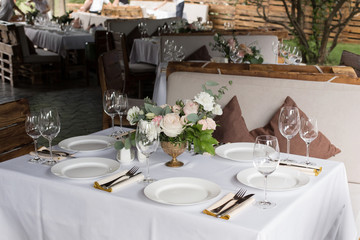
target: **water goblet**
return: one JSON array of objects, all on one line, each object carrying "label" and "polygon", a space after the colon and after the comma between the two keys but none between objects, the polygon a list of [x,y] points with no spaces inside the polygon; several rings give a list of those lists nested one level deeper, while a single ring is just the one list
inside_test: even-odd
[{"label": "water goblet", "polygon": [[156,124],[153,122],[149,122],[144,120],[140,120],[137,127],[136,131],[135,140],[137,149],[144,155],[146,156],[147,173],[145,179],[144,177],[144,182],[146,183],[150,183],[156,180],[152,178],[151,179],[149,172],[149,158],[152,153],[155,152],[159,144],[159,133]]},{"label": "water goblet", "polygon": [[278,124],[279,124],[279,130],[283,137],[284,136],[287,140],[287,155],[284,161],[292,162],[294,161],[289,159],[290,151],[290,140],[299,132],[300,128],[300,116],[299,111],[297,107],[285,106],[286,107],[282,107],[280,112]]},{"label": "water goblet", "polygon": [[254,204],[263,209],[267,209],[275,207],[276,203],[268,201],[267,196],[267,177],[271,174],[278,168],[280,156],[278,141],[275,136],[265,135],[261,135],[256,138],[253,151],[253,164],[256,169],[264,176],[264,200],[258,201]]},{"label": "water goblet", "polygon": [[115,96],[115,109],[117,112],[119,116],[120,120],[120,130],[117,132],[120,133],[120,134],[125,132],[125,131],[122,126],[122,120],[123,116],[126,111],[128,107],[128,99],[126,94],[122,94],[120,91],[116,91]]},{"label": "water goblet", "polygon": [[49,141],[50,159],[44,162],[45,166],[46,165],[52,166],[57,163],[54,159],[53,157],[52,146],[52,140],[57,136],[60,131],[61,126],[60,123],[60,118],[58,112],[55,108],[45,108],[41,110],[40,115],[39,128],[42,136]]},{"label": "water goblet", "polygon": [[317,121],[315,118],[308,118],[302,117],[301,120],[300,137],[305,141],[307,149],[306,154],[306,159],[305,164],[310,165],[314,165],[313,163],[309,161],[309,150],[310,144],[313,140],[317,138],[318,134],[318,130]]},{"label": "water goblet", "polygon": [[28,161],[34,163],[38,163],[42,161],[39,157],[38,155],[37,146],[37,140],[41,135],[40,131],[39,120],[40,116],[39,113],[31,113],[26,116],[25,124],[25,128],[27,135],[28,135],[33,139],[35,151],[35,157],[32,158]]},{"label": "water goblet", "polygon": [[117,135],[114,129],[114,118],[117,113],[115,105],[116,99],[116,91],[112,89],[108,90],[106,90],[103,95],[103,109],[106,114],[111,117],[112,123],[112,133],[109,135],[115,138]]}]

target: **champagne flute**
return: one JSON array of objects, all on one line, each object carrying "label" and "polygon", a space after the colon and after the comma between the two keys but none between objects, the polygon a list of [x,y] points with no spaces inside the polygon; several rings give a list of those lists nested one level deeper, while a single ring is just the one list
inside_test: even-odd
[{"label": "champagne flute", "polygon": [[135,140],[137,149],[144,155],[146,156],[147,172],[147,174],[144,180],[145,183],[150,183],[154,181],[156,180],[150,177],[149,170],[149,158],[151,154],[151,153],[155,152],[159,144],[159,132],[158,132],[156,124],[153,122],[149,122],[145,120],[140,120],[137,127],[136,131]]},{"label": "champagne flute", "polygon": [[106,114],[111,117],[112,123],[112,132],[109,136],[116,137],[116,133],[114,129],[114,118],[117,113],[115,105],[116,97],[116,91],[111,89],[105,91],[103,97],[103,109]]},{"label": "champagne flute", "polygon": [[36,156],[32,158],[28,161],[33,163],[37,163],[41,162],[41,160],[38,155],[37,146],[37,139],[41,136],[39,122],[39,117],[40,119],[39,113],[29,113],[31,114],[27,114],[25,122],[25,128],[27,135],[28,135],[32,138],[34,142],[35,152]]},{"label": "champagne flute", "polygon": [[120,120],[120,130],[116,133],[124,133],[125,131],[122,126],[122,120],[123,116],[126,111],[128,107],[128,99],[126,94],[123,94],[119,91],[118,90],[115,94],[115,109],[117,112],[119,116]]},{"label": "champagne flute", "polygon": [[279,124],[279,130],[283,137],[284,136],[287,140],[287,155],[284,161],[293,162],[295,161],[289,159],[290,153],[290,140],[299,132],[300,128],[300,116],[299,111],[297,107],[285,106],[286,107],[282,107],[280,112],[278,124]]},{"label": "champagne flute", "polygon": [[45,166],[46,165],[52,166],[57,163],[54,159],[53,157],[52,148],[52,140],[57,136],[60,131],[60,118],[58,112],[55,108],[45,108],[41,110],[40,115],[40,131],[42,136],[49,141],[50,159],[44,162]]},{"label": "champagne flute", "polygon": [[255,202],[255,205],[263,209],[267,209],[275,207],[276,203],[267,200],[267,177],[271,174],[278,168],[280,155],[278,141],[275,136],[265,135],[261,135],[256,138],[253,151],[253,165],[260,173],[264,175],[264,200]]},{"label": "champagne flute", "polygon": [[318,134],[318,130],[317,121],[315,118],[306,118],[302,117],[301,120],[300,137],[305,141],[307,149],[306,154],[306,159],[305,164],[310,165],[315,165],[309,161],[309,150],[310,144],[313,140],[317,138]]}]

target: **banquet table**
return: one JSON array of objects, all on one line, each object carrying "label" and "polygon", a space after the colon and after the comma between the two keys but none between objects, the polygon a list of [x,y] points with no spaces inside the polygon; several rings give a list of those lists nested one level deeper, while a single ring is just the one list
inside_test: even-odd
[{"label": "banquet table", "polygon": [[[158,180],[176,177],[190,177],[206,179],[219,185],[222,189],[218,196],[210,200],[192,205],[179,206],[158,203],[147,198],[144,194],[145,184],[136,183],[113,193],[98,190],[91,187],[96,179],[78,180],[58,177],[52,174],[48,166],[28,163],[30,155],[26,155],[0,163],[0,221],[1,239],[21,240],[28,239],[84,239],[88,240],[111,239],[140,239],[163,240],[204,239],[209,240],[228,239],[287,240],[356,239],[356,230],[350,202],[345,168],[343,163],[312,158],[311,160],[324,168],[318,177],[310,176],[310,182],[301,188],[280,192],[272,191],[268,193],[269,199],[277,204],[275,208],[264,210],[250,205],[228,221],[203,214],[202,210],[210,206],[229,192],[234,192],[241,187],[246,188],[248,193],[254,193],[256,201],[263,198],[263,191],[245,186],[236,179],[236,174],[242,170],[253,167],[251,162],[243,163],[225,159],[218,156],[194,155],[188,151],[177,158],[185,163],[182,168],[169,168],[163,164],[171,158],[159,148],[150,158],[150,175]],[[116,151],[111,148],[106,150],[86,153],[75,153],[75,157],[95,156],[115,159]],[[145,164],[135,160],[128,164],[121,164],[119,171],[129,169],[134,165],[139,166],[141,171],[145,172]],[[109,135],[110,129],[94,133],[98,135]],[[302,156],[291,156],[298,160],[303,160]]]},{"label": "banquet table", "polygon": [[85,49],[85,42],[94,42],[94,38],[92,34],[89,33],[82,30],[72,30],[68,32],[64,32],[58,29],[52,27],[38,26],[33,26],[25,25],[25,33],[33,43],[39,47],[47,49],[51,51],[60,54],[64,58],[66,58],[68,50],[72,50]]},{"label": "banquet table", "polygon": [[130,63],[146,63],[155,65],[159,65],[160,61],[160,44],[158,39],[134,39],[133,45],[130,54]]}]

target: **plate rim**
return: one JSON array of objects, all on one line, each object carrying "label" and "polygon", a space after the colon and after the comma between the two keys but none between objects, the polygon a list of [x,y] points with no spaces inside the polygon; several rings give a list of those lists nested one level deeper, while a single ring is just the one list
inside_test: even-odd
[{"label": "plate rim", "polygon": [[[115,172],[116,171],[120,168],[120,163],[114,159],[101,157],[80,157],[82,158],[77,158],[65,160],[61,161],[54,165],[50,168],[50,172],[55,176],[67,179],[77,179],[81,180],[92,179],[102,177],[110,174]],[[67,167],[69,162],[73,162],[73,161],[82,163],[81,162],[84,160],[89,160],[89,159],[93,160],[97,159],[99,160],[100,159],[105,160],[111,162],[109,161],[116,163],[116,167],[110,172],[108,172],[102,175],[100,175],[89,177],[69,177],[65,175],[55,173],[56,169],[64,165],[64,167]]]},{"label": "plate rim", "polygon": [[216,155],[222,158],[233,161],[238,162],[244,163],[248,163],[252,161],[252,159],[246,160],[237,160],[230,158],[226,157],[225,155],[220,153],[220,151],[221,151],[227,147],[231,146],[232,145],[242,145],[247,144],[247,145],[251,144],[254,145],[254,143],[252,142],[235,142],[233,143],[228,143],[220,146],[215,149],[215,151]]},{"label": "plate rim", "polygon": [[[200,204],[210,200],[218,196],[221,192],[221,187],[216,183],[207,179],[194,177],[169,177],[171,178],[167,178],[161,179],[146,186],[143,191],[145,196],[149,199],[155,202],[157,202],[163,204],[177,206],[187,206]],[[159,200],[151,198],[147,193],[151,187],[154,187],[154,185],[159,184],[163,181],[167,181],[172,180],[174,179],[178,180],[176,181],[183,179],[194,179],[209,183],[213,185],[213,186],[217,188],[215,189],[216,193],[211,198],[207,198],[203,200],[197,202],[189,203],[172,203]]]},{"label": "plate rim", "polygon": [[[62,149],[69,151],[78,152],[86,152],[99,151],[107,149],[111,147],[112,147],[116,140],[116,139],[113,138],[108,136],[102,135],[84,135],[80,136],[76,136],[64,139],[58,143],[58,146]],[[87,138],[97,140],[103,140],[108,141],[111,145],[106,147],[106,148],[90,150],[76,150],[69,148],[63,145],[67,142],[78,138],[81,139],[81,138],[85,139]]]},{"label": "plate rim", "polygon": [[[289,172],[306,179],[306,183],[299,186],[298,187],[286,188],[281,189],[267,188],[267,191],[278,192],[291,191],[299,189],[303,187],[309,183],[310,181],[310,177],[300,171],[293,169],[278,168],[275,172],[277,171],[284,172]],[[237,181],[249,187],[251,187],[257,189],[264,190],[264,188],[261,188],[248,183],[244,182],[239,179],[239,175],[247,171],[251,173],[254,172],[260,174],[254,167],[252,168],[248,168],[241,171],[236,174],[236,177]]]}]

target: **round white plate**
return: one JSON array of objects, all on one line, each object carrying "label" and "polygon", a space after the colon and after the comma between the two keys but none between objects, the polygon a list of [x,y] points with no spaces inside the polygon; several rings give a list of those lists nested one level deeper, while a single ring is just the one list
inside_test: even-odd
[{"label": "round white plate", "polygon": [[165,204],[174,205],[192,205],[204,202],[213,198],[219,195],[221,191],[220,187],[216,184],[210,181],[198,178],[180,177],[175,178],[169,178],[157,181],[147,186],[144,190],[145,195],[150,199],[157,202]]},{"label": "round white plate", "polygon": [[84,158],[79,158],[62,161],[52,166],[51,171],[54,175],[65,178],[78,179],[86,179],[98,177],[106,175],[115,171],[120,167],[120,163],[115,160],[106,158],[90,157],[86,157]]},{"label": "round white plate", "polygon": [[102,150],[106,149],[114,145],[116,139],[113,138],[108,136],[94,135],[88,135],[84,136],[81,136],[69,138],[62,141],[57,145],[64,150],[80,152],[84,152]]},{"label": "round white plate", "polygon": [[[268,186],[267,190],[272,191],[285,191],[297,189],[307,184],[310,180],[308,176],[298,171],[290,169],[278,168],[276,171],[268,176]],[[260,189],[264,189],[264,175],[260,174],[255,168],[250,168],[242,171],[237,174],[238,181],[250,187]]]},{"label": "round white plate", "polygon": [[225,144],[220,146],[215,149],[215,153],[219,156],[230,160],[241,162],[251,162],[253,158],[253,151],[254,143],[244,142],[241,142],[237,143],[231,143]]}]

